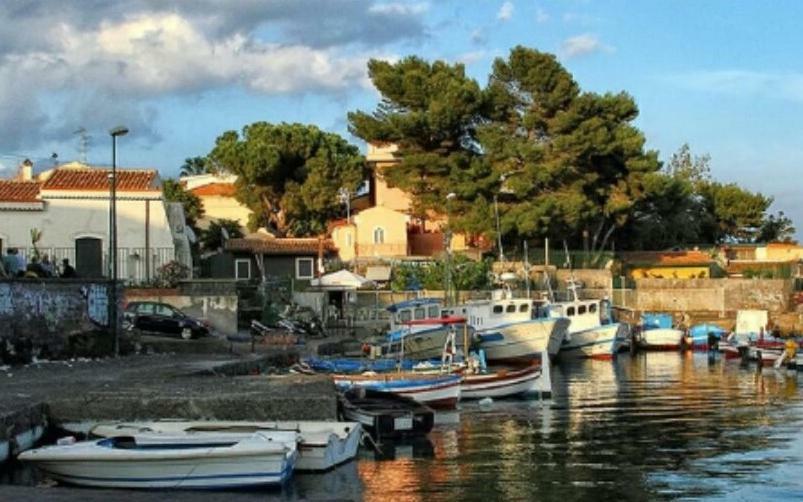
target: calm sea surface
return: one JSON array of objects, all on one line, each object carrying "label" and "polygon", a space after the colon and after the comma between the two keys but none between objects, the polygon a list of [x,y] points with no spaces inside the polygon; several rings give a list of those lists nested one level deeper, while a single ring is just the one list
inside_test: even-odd
[{"label": "calm sea surface", "polygon": [[[189,493],[168,495],[171,500],[236,500],[240,499],[413,501],[462,500],[660,500],[664,499],[749,500],[803,500],[803,406],[798,375],[769,369],[757,374],[754,366],[742,368],[739,363],[708,358],[706,354],[651,353],[631,357],[626,355],[614,362],[590,361],[556,365],[553,369],[554,397],[545,401],[498,401],[487,407],[463,403],[461,411],[439,415],[439,424],[426,441],[388,446],[382,456],[365,449],[358,460],[323,475],[299,475],[281,492]],[[111,493],[53,487],[35,490],[41,496],[71,495],[84,500],[105,500]],[[166,500],[166,494],[124,494],[127,500]],[[32,482],[36,476],[15,471],[17,483]]]}]

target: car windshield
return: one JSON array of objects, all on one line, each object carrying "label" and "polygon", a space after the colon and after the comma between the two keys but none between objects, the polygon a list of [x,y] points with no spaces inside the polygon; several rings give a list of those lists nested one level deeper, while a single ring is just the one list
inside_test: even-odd
[{"label": "car windshield", "polygon": [[170,317],[177,316],[178,311],[167,305],[156,305],[155,310],[157,315],[165,316]]}]

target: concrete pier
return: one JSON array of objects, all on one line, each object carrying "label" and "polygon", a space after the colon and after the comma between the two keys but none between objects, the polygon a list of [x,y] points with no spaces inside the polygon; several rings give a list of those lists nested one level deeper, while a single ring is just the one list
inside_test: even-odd
[{"label": "concrete pier", "polygon": [[124,357],[117,359],[64,361],[32,364],[0,371],[0,381],[3,391],[0,395],[0,443],[9,442],[13,446],[17,436],[40,426],[103,420],[139,420],[165,418],[238,420],[336,420],[337,401],[334,385],[329,377],[287,374],[279,375],[256,374],[285,360],[285,353],[254,356],[226,356],[187,354],[168,354]]}]

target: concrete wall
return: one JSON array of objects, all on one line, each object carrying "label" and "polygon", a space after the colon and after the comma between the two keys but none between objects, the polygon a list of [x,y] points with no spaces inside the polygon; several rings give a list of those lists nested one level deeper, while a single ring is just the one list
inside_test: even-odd
[{"label": "concrete wall", "polygon": [[229,281],[199,281],[183,283],[178,289],[136,289],[130,288],[125,291],[125,301],[152,301],[166,303],[175,307],[191,317],[208,321],[216,333],[224,335],[233,335],[237,333],[238,299],[234,283]]},{"label": "concrete wall", "polygon": [[[357,256],[407,256],[407,224],[410,218],[402,213],[382,206],[378,206],[363,211],[354,216],[353,220],[356,227]],[[384,232],[384,243],[374,243],[374,233],[377,228],[381,228]]]},{"label": "concrete wall", "polygon": [[[105,281],[67,280],[46,280],[21,279],[0,281],[0,352],[18,352],[22,346],[26,352],[43,357],[56,357],[66,355],[71,351],[71,337],[108,329],[108,297],[110,285]],[[17,362],[25,362],[23,354],[16,354],[23,359]],[[13,360],[15,354],[9,354]]]},{"label": "concrete wall", "polygon": [[590,289],[611,290],[613,282],[611,271],[606,269],[578,269],[571,271],[564,269],[556,269],[556,276],[558,283],[558,289],[565,290],[567,285],[567,280],[573,275],[577,280],[581,282],[584,288]]},{"label": "concrete wall", "polygon": [[740,279],[636,279],[636,289],[623,297],[620,291],[615,297],[617,304],[644,311],[710,311],[721,312],[748,309],[762,309],[774,313],[788,311],[793,284],[792,280]]}]

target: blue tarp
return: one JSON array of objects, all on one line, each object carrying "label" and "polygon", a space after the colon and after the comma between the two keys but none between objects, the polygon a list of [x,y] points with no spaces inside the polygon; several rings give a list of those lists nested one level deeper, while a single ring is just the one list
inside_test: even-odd
[{"label": "blue tarp", "polygon": [[723,328],[714,324],[700,324],[694,326],[689,329],[689,335],[696,340],[707,340],[708,334],[710,333],[721,339],[729,332]]},{"label": "blue tarp", "polygon": [[388,306],[387,310],[391,312],[395,312],[401,309],[413,307],[417,307],[429,305],[434,304],[440,304],[441,300],[434,298],[419,298],[401,302]]},{"label": "blue tarp", "polygon": [[[328,373],[352,373],[357,374],[369,371],[380,373],[393,371],[397,369],[398,361],[394,359],[382,359],[372,360],[343,358],[333,359],[323,359],[311,358],[304,361],[310,368],[317,372]],[[405,360],[402,363],[402,370],[408,370],[421,361]]]},{"label": "blue tarp", "polygon": [[672,314],[662,313],[646,313],[642,315],[642,325],[644,330],[651,329],[661,328],[664,329],[672,329]]}]

